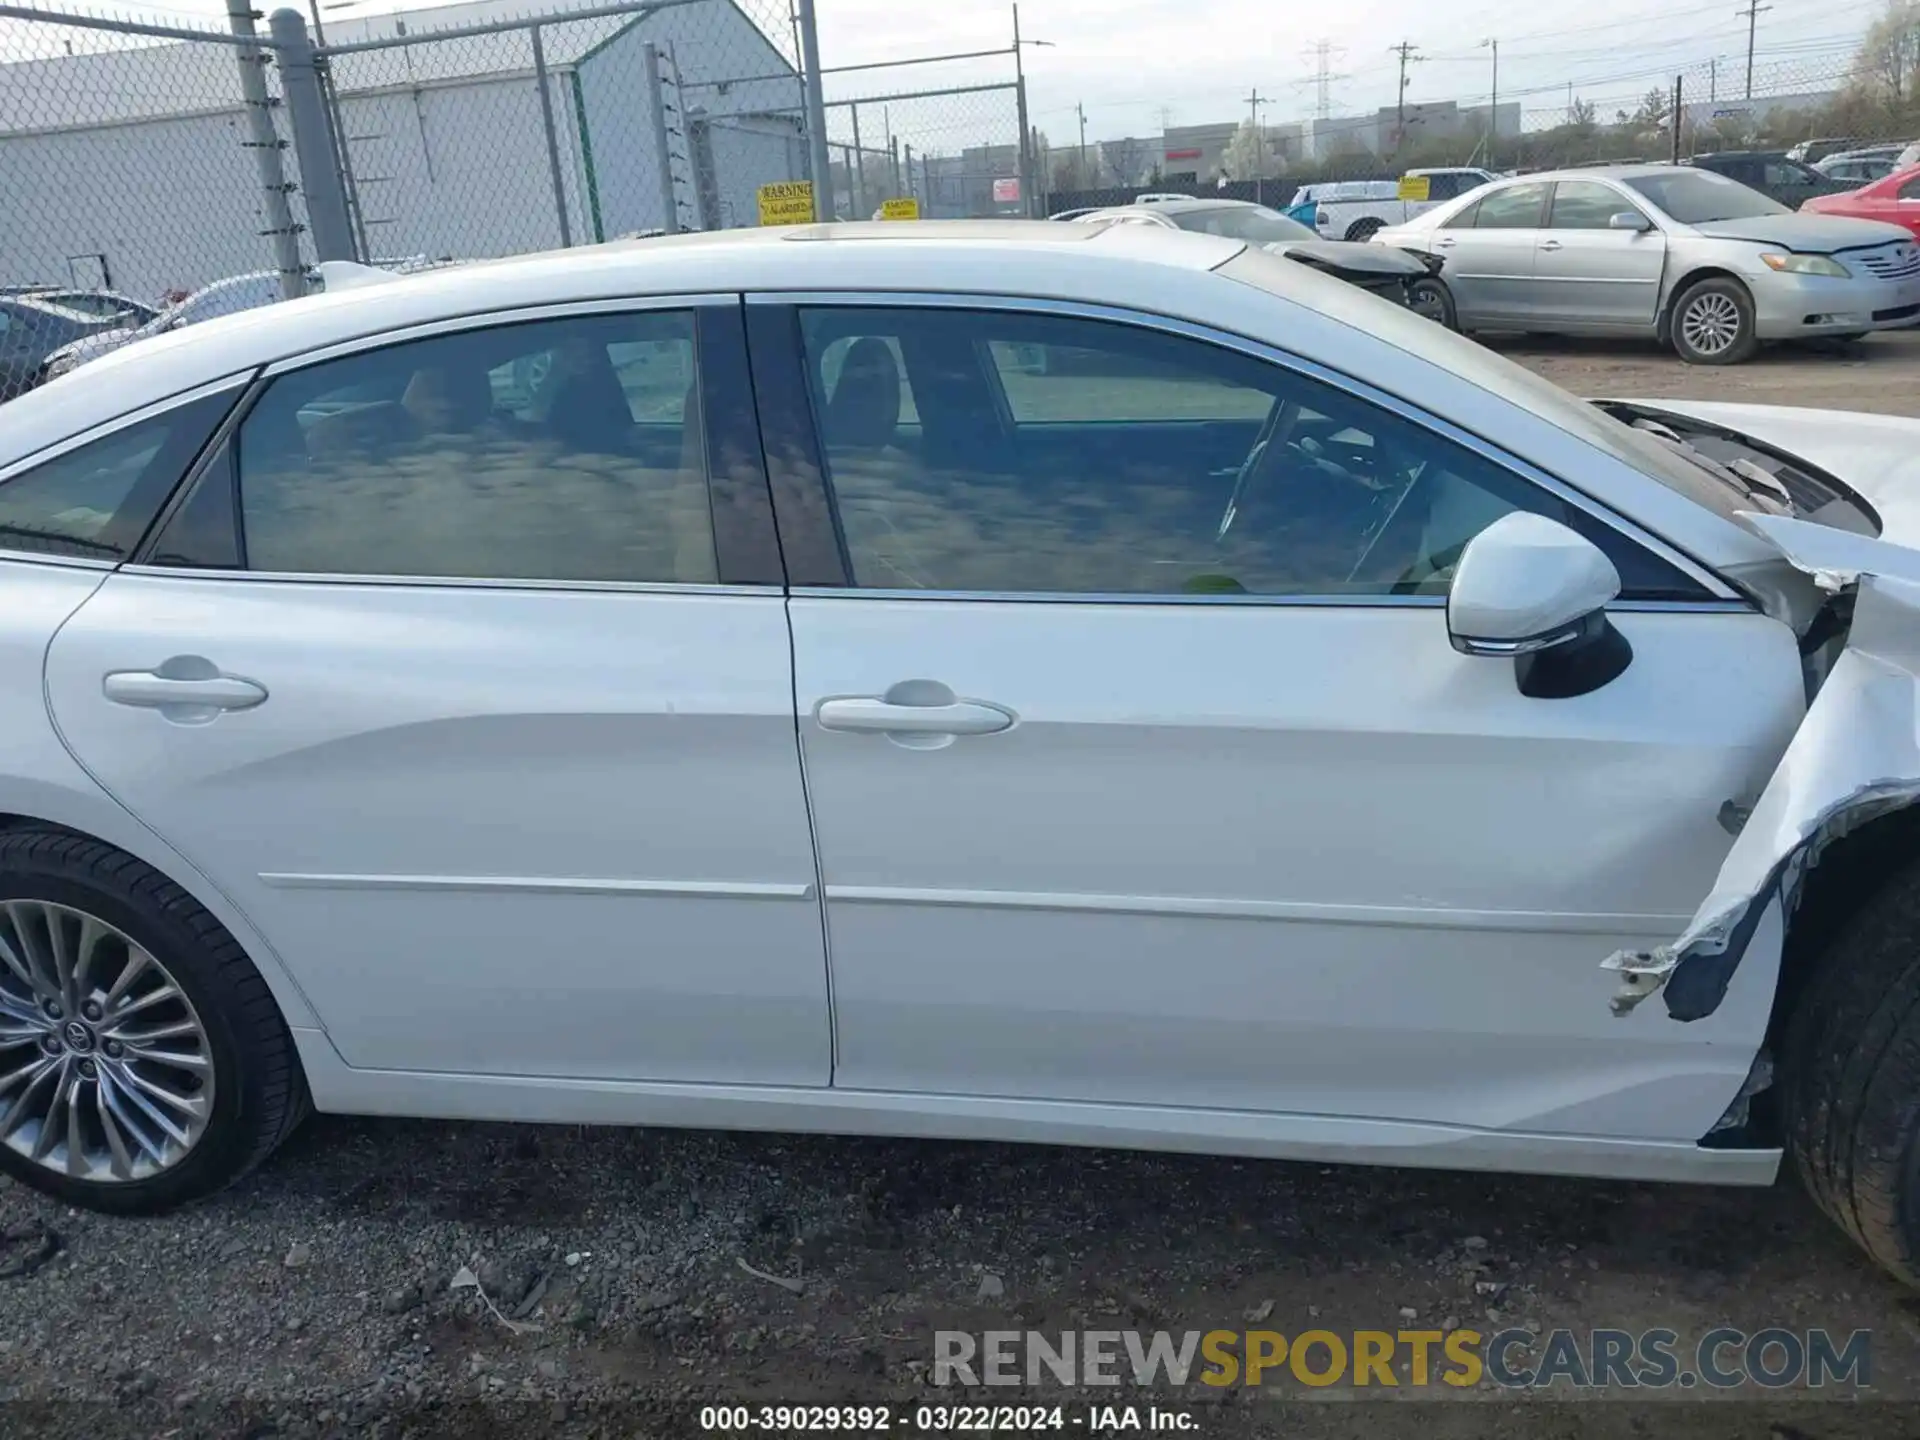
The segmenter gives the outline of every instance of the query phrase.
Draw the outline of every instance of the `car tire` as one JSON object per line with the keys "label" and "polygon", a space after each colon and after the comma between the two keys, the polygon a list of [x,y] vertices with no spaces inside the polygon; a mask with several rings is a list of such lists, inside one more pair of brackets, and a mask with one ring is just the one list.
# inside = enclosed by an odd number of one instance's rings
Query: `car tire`
{"label": "car tire", "polygon": [[1920,864],[1910,865],[1853,912],[1813,962],[1817,968],[1794,1000],[1777,1052],[1780,1116],[1786,1149],[1805,1188],[1822,1210],[1880,1266],[1910,1285],[1920,1286],[1920,955],[1911,940],[1920,922]]}
{"label": "car tire", "polygon": [[0,833],[0,1077],[37,1067],[38,1078],[0,1092],[0,1171],[70,1204],[115,1214],[157,1214],[225,1187],[264,1161],[308,1113],[308,1094],[291,1035],[266,984],[232,935],[184,890],[143,862],[94,839],[58,829],[29,828]]}
{"label": "car tire", "polygon": [[1385,226],[1384,222],[1374,216],[1355,221],[1348,229],[1344,238],[1350,242],[1364,243]]}
{"label": "car tire", "polygon": [[1413,280],[1408,286],[1408,307],[1423,317],[1434,321],[1449,330],[1459,330],[1457,310],[1449,288],[1439,277],[1429,276]]}
{"label": "car tire", "polygon": [[1752,298],[1744,285],[1730,277],[1710,276],[1687,286],[1675,300],[1669,320],[1670,343],[1684,363],[1703,365],[1727,365],[1745,362],[1758,348],[1757,326]]}

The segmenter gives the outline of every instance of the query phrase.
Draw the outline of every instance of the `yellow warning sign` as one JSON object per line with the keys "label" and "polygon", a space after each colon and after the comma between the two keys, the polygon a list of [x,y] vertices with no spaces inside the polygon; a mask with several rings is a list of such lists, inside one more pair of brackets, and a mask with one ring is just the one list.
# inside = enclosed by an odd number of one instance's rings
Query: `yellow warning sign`
{"label": "yellow warning sign", "polygon": [[814,219],[813,187],[810,181],[791,181],[762,185],[758,190],[759,224],[763,226],[811,223]]}
{"label": "yellow warning sign", "polygon": [[884,199],[881,208],[881,219],[890,221],[903,220],[918,220],[920,216],[920,207],[917,198],[909,197]]}
{"label": "yellow warning sign", "polygon": [[1403,201],[1426,202],[1430,197],[1430,177],[1425,175],[1404,175],[1398,182],[1398,198]]}

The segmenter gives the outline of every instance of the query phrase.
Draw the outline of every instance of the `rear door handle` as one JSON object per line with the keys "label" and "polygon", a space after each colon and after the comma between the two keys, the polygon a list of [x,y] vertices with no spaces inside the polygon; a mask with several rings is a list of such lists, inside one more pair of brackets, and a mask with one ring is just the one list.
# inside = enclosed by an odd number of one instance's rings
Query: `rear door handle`
{"label": "rear door handle", "polygon": [[1545,240],[1540,243],[1540,249],[1544,251],[1557,251],[1563,248],[1562,242],[1555,240]]}
{"label": "rear door handle", "polygon": [[193,679],[151,671],[121,671],[108,673],[103,679],[103,692],[108,700],[124,705],[165,711],[224,711],[249,709],[268,699],[267,688],[251,680],[220,674]]}
{"label": "rear door handle", "polygon": [[996,733],[1010,728],[1015,720],[1011,712],[989,704],[960,700],[945,704],[922,705],[893,703],[879,697],[854,697],[821,701],[815,715],[822,729],[847,732],[929,736],[970,736]]}

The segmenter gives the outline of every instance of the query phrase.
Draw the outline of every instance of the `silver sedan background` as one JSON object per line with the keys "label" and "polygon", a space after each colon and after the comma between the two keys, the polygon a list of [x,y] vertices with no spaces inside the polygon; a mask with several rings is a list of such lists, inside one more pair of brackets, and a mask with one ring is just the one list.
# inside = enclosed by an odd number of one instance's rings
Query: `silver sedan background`
{"label": "silver sedan background", "polygon": [[1377,232],[1374,242],[1443,258],[1447,305],[1442,318],[1459,328],[1647,337],[1671,344],[1682,360],[1699,364],[1735,364],[1752,356],[1762,342],[1824,337],[1851,338],[1920,321],[1920,248],[1903,228],[1879,222],[1797,214],[1735,180],[1693,167],[1657,165],[1562,170],[1494,182],[1408,223]]}

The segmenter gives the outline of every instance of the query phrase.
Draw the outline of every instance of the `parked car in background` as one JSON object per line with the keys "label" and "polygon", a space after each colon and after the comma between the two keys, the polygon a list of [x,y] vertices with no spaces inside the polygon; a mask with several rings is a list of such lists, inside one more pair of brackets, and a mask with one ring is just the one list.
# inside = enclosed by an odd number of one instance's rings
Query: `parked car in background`
{"label": "parked car in background", "polygon": [[[278,271],[259,271],[214,281],[161,311],[139,326],[90,334],[48,356],[42,379],[51,379],[125,345],[222,316],[246,311],[283,300],[284,288]],[[411,256],[397,259],[376,261],[372,267],[396,273],[410,273],[456,263],[446,257]],[[309,294],[325,291],[324,265],[306,276]]]}
{"label": "parked car in background", "polygon": [[1094,212],[1103,207],[1094,206],[1090,207],[1075,207],[1055,212],[1046,217],[1051,221],[1072,221]]}
{"label": "parked car in background", "polygon": [[0,295],[0,401],[11,400],[40,382],[48,357],[66,347],[93,337],[116,333],[114,319],[70,309],[30,294]]}
{"label": "parked car in background", "polygon": [[24,296],[93,317],[112,320],[123,325],[135,326],[146,323],[159,313],[157,308],[114,291],[99,289],[36,286],[11,288],[4,293]]}
{"label": "parked car in background", "polygon": [[1829,178],[1811,166],[1790,158],[1784,151],[1726,151],[1694,156],[1682,163],[1730,178],[1793,209],[1810,197],[1847,189],[1848,181]]}
{"label": "parked car in background", "polygon": [[[1380,228],[1404,222],[1496,178],[1492,171],[1469,167],[1447,168],[1411,169],[1401,181],[1374,181],[1317,183],[1301,186],[1288,203],[1289,210],[1311,203],[1316,206],[1314,228],[1325,238],[1365,242]],[[1426,200],[1400,199],[1403,180],[1426,180]]]}
{"label": "parked car in background", "polygon": [[1205,200],[1181,197],[1095,211],[1079,217],[1082,222],[1156,225],[1237,239],[1328,274],[1398,304],[1421,308],[1422,294],[1414,286],[1439,272],[1441,263],[1357,242],[1327,241],[1306,226],[1267,207],[1250,202],[1223,199]]}
{"label": "parked car in background", "polygon": [[1858,138],[1838,137],[1820,137],[1799,142],[1784,152],[1787,158],[1805,164],[1817,166],[1821,161],[1843,152],[1856,152],[1866,147],[1866,142]]}
{"label": "parked car in background", "polygon": [[1834,154],[1814,164],[1814,169],[1831,179],[1859,184],[1864,184],[1893,172],[1902,147],[1895,145]]}
{"label": "parked car in background", "polygon": [[1378,243],[1445,257],[1444,282],[1454,324],[1467,329],[1658,337],[1691,364],[1730,364],[1749,358],[1763,341],[1855,336],[1920,321],[1920,251],[1907,231],[1883,222],[1793,212],[1766,196],[1709,169],[1666,165],[1550,172],[1504,181],[1373,238]]}
{"label": "parked car in background", "polygon": [[1841,216],[1891,223],[1902,226],[1920,239],[1920,166],[1888,175],[1858,189],[1808,200],[1800,207],[1804,213]]}

